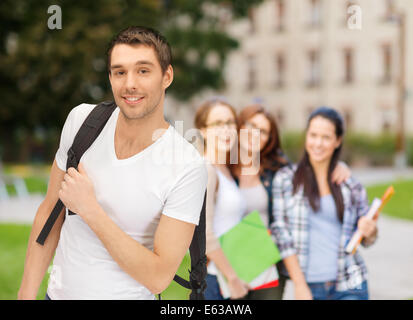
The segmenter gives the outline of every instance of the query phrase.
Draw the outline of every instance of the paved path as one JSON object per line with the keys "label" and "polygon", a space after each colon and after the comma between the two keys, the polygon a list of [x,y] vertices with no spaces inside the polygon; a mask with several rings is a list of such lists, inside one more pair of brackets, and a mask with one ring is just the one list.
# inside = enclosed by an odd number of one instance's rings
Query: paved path
{"label": "paved path", "polygon": [[22,224],[31,224],[38,208],[45,196],[39,195],[32,195],[30,196],[21,198],[13,197],[8,200],[0,201],[0,222],[8,222]]}
{"label": "paved path", "polygon": [[[378,220],[379,233],[379,237],[375,245],[367,249],[361,248],[361,253],[364,258],[368,268],[369,274],[369,290],[371,299],[402,299],[413,298],[413,222],[396,219],[383,215]],[[6,202],[0,202],[0,222],[9,222],[27,224],[31,224],[37,209],[43,198],[42,196],[37,195],[21,199],[12,199]],[[413,178],[413,169],[401,171],[397,171],[387,168],[380,168],[378,169],[354,169],[354,175],[365,185],[386,182],[399,178]],[[292,283],[289,281],[285,290],[284,299],[294,299],[294,292]]]}
{"label": "paved path", "polygon": [[384,167],[386,168],[368,168],[354,169],[353,173],[356,178],[366,186],[374,184],[386,182],[390,182],[397,179],[413,179],[413,168],[409,168],[404,170],[397,170],[390,168]]}

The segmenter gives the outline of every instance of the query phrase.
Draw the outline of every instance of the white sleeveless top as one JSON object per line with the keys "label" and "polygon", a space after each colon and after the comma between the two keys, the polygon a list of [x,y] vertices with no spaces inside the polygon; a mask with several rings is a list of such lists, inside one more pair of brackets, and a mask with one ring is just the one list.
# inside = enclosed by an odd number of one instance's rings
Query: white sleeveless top
{"label": "white sleeveless top", "polygon": [[[213,226],[214,232],[217,238],[229,230],[240,222],[246,212],[246,203],[239,189],[234,180],[227,177],[218,169],[216,168],[219,183],[216,198]],[[208,265],[207,269],[209,274],[217,275],[217,270],[215,264],[211,261]]]}
{"label": "white sleeveless top", "polygon": [[241,193],[245,199],[247,208],[246,209],[246,216],[253,211],[257,210],[258,211],[263,222],[266,227],[269,227],[268,204],[268,195],[262,183],[260,183],[256,186],[243,188],[240,188]]}

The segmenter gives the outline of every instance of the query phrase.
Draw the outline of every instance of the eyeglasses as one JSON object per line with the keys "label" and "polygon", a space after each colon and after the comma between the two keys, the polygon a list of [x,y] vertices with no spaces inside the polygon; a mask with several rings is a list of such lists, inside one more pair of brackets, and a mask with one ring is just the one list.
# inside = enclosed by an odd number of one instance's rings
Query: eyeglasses
{"label": "eyeglasses", "polygon": [[213,127],[220,128],[224,128],[225,126],[229,128],[235,128],[236,126],[236,122],[233,120],[229,120],[225,122],[223,121],[216,121],[206,125],[206,127]]}
{"label": "eyeglasses", "polygon": [[262,135],[269,136],[270,134],[271,133],[267,130],[257,127],[254,123],[246,121],[243,126],[247,129],[255,129],[259,130],[261,136]]}

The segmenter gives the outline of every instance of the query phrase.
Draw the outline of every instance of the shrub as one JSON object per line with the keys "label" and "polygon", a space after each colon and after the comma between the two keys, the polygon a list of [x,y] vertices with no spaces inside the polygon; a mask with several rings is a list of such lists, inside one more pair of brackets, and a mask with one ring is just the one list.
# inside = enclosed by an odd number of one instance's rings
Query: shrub
{"label": "shrub", "polygon": [[[344,144],[341,159],[350,165],[357,166],[392,166],[394,162],[395,150],[395,136],[391,134],[373,135],[357,133],[347,133],[344,138]],[[282,144],[284,151],[291,161],[295,162],[301,157],[304,146],[304,134],[295,132],[287,132],[281,135]],[[413,136],[407,139],[406,145],[408,162],[409,165],[413,165]]]}

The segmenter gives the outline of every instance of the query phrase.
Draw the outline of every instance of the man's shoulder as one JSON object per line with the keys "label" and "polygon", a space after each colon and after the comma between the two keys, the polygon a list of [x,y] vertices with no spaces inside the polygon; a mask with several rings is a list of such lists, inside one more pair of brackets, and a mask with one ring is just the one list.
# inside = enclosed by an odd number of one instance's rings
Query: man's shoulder
{"label": "man's shoulder", "polygon": [[66,122],[69,123],[70,127],[74,128],[78,130],[83,122],[93,109],[96,105],[92,104],[82,103],[73,108],[72,108],[67,117]]}
{"label": "man's shoulder", "polygon": [[69,114],[72,117],[78,120],[78,119],[82,119],[84,120],[87,116],[93,109],[96,105],[96,104],[81,103],[72,109]]}

